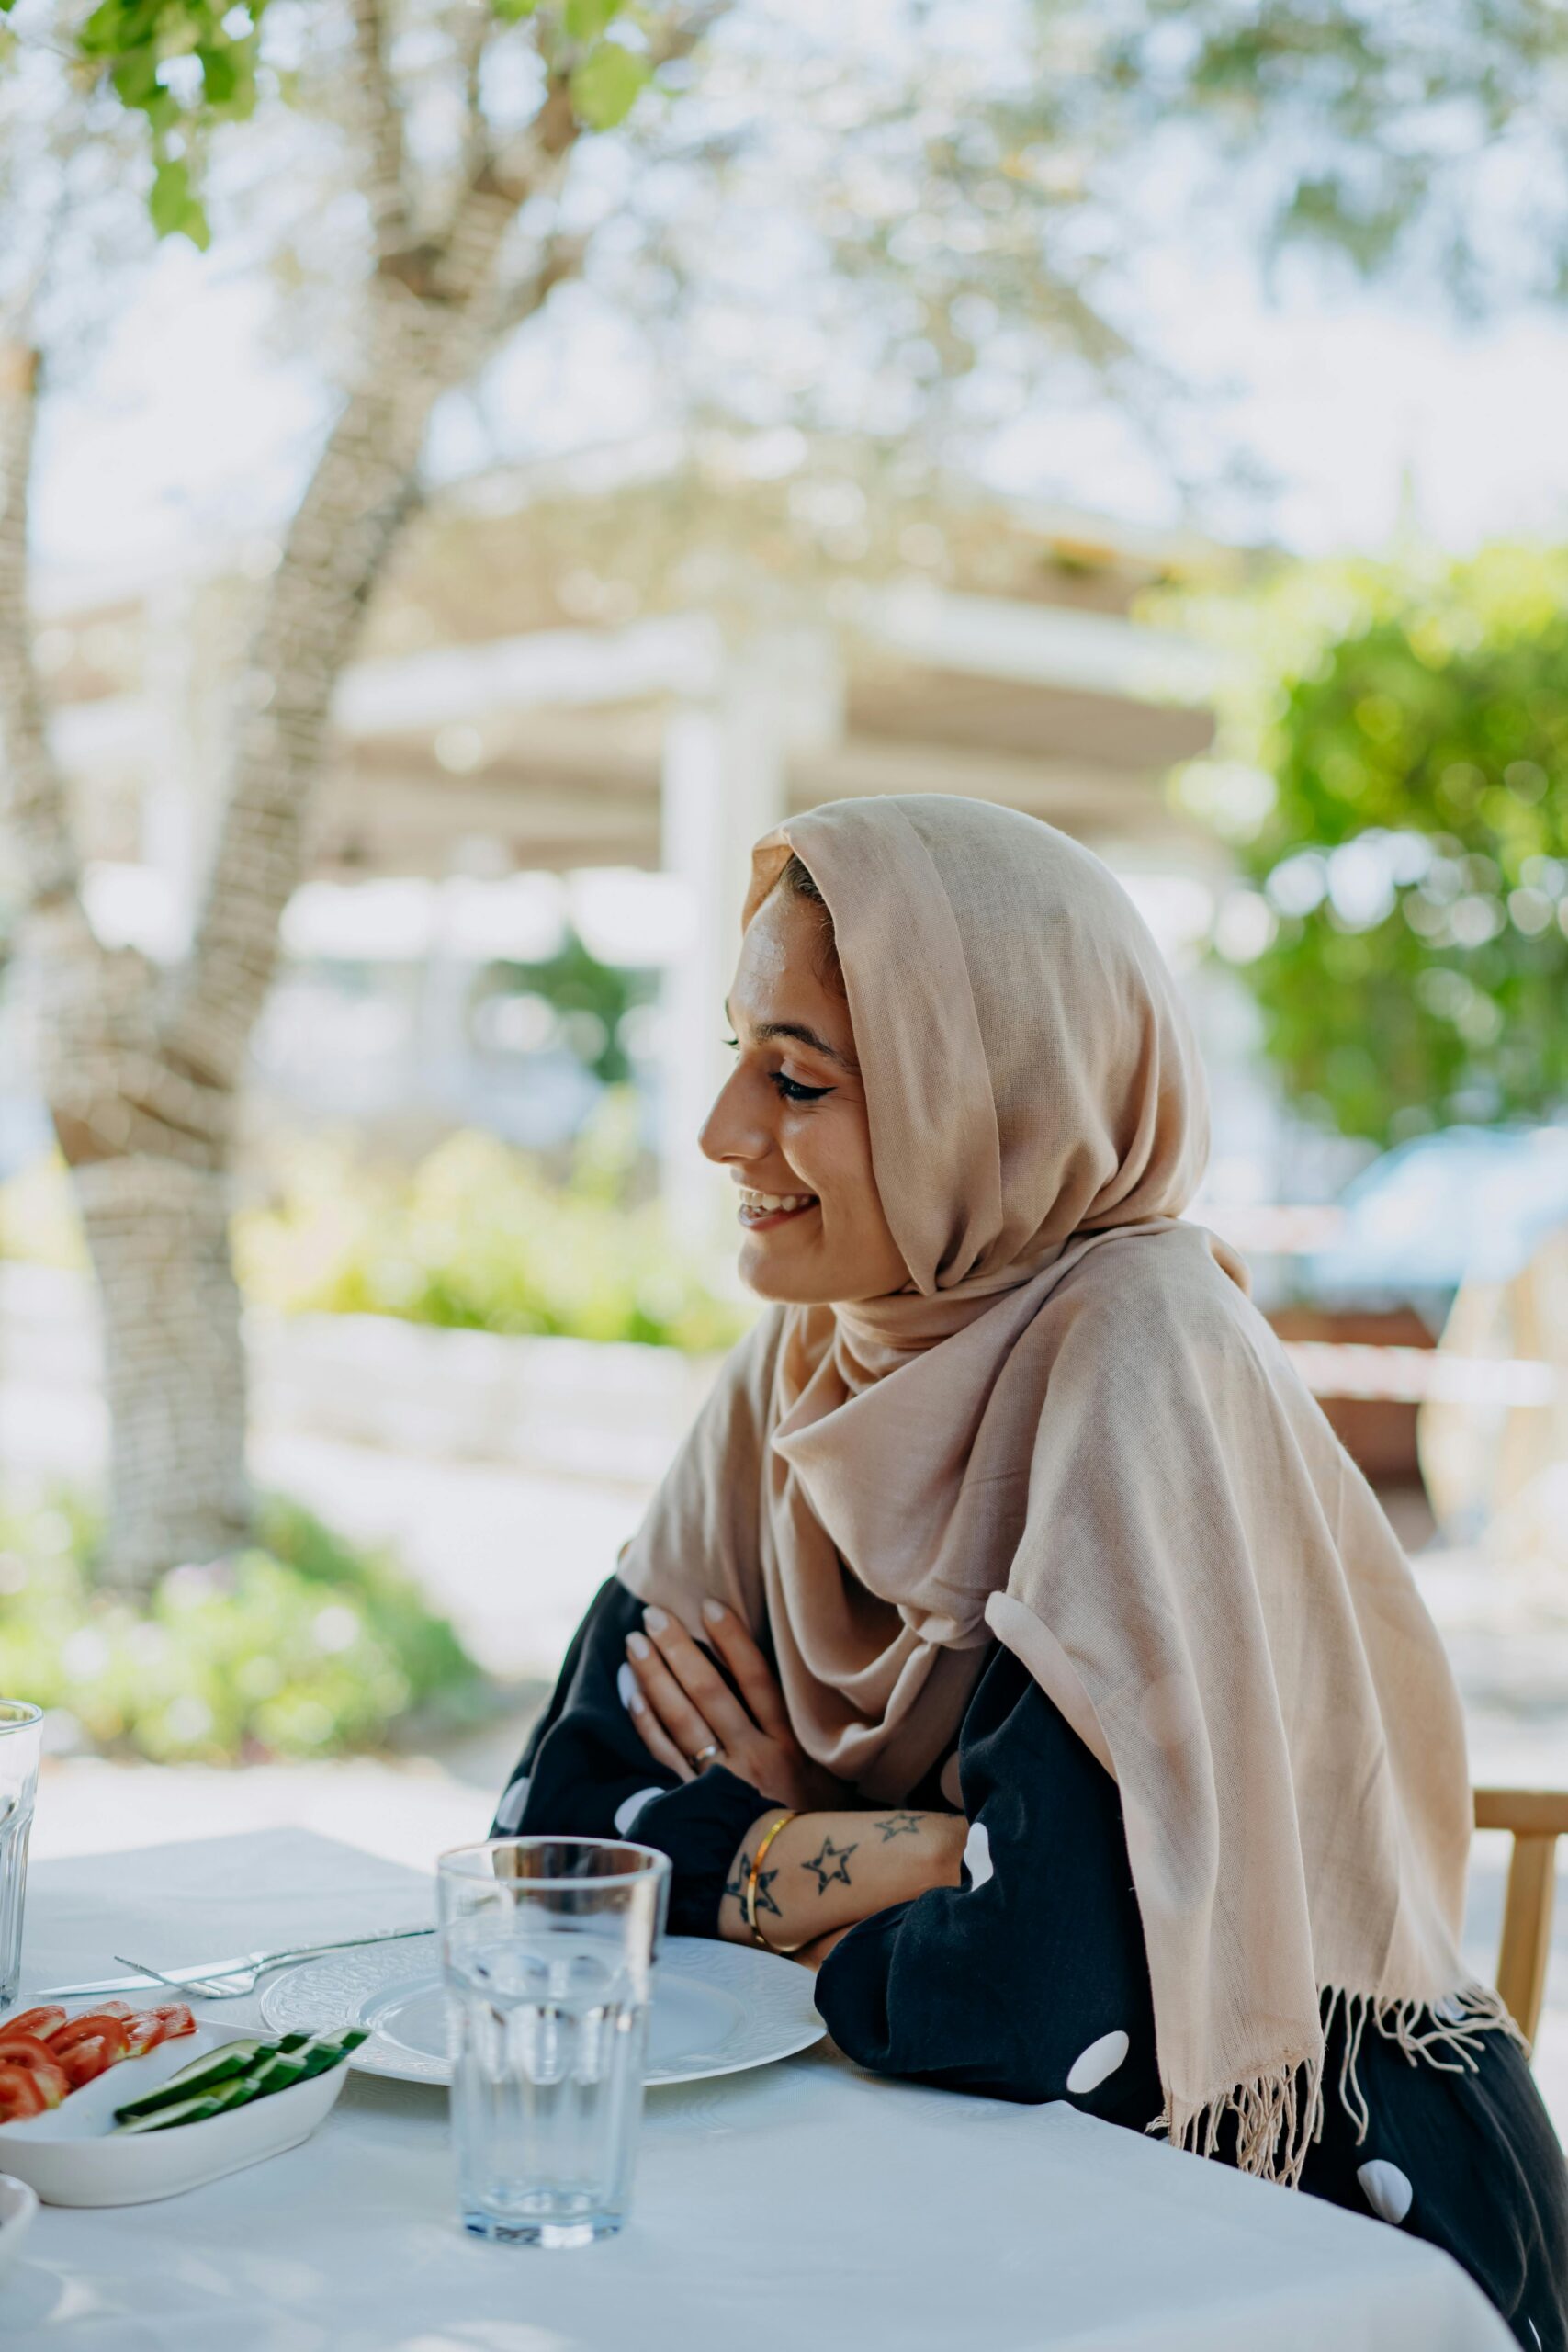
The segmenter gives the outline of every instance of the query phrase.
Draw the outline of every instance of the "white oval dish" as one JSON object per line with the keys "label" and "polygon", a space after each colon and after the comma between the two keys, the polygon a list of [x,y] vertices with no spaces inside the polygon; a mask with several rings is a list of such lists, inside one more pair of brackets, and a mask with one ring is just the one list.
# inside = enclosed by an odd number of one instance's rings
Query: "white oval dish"
{"label": "white oval dish", "polygon": [[25,2181],[0,2173],[0,2282],[4,2279],[16,2259],[37,2211],[39,2200],[35,2192]]}
{"label": "white oval dish", "polygon": [[[649,2089],[743,2071],[797,2053],[822,2039],[828,2028],[814,2004],[814,1980],[807,1971],[784,1957],[746,1946],[703,1939],[665,1937],[655,1969],[646,2082]],[[263,1996],[262,2017],[273,2030],[322,2031],[353,2021],[371,2035],[348,2061],[355,2069],[399,2079],[445,2085],[450,2082],[444,1993],[437,1962],[411,1969],[408,1954],[390,1946],[333,1955],[302,1963],[277,1977]]]}
{"label": "white oval dish", "polygon": [[114,2109],[154,2089],[194,2059],[241,2037],[228,2030],[204,2025],[138,2059],[124,2061],[67,2098],[61,2106],[26,2122],[0,2126],[0,2166],[29,2186],[44,2202],[64,2206],[90,2207],[136,2204],[173,2196],[297,2146],[312,2132],[339,2097],[348,2072],[345,2064],[209,2119],[152,2132],[116,2135]]}

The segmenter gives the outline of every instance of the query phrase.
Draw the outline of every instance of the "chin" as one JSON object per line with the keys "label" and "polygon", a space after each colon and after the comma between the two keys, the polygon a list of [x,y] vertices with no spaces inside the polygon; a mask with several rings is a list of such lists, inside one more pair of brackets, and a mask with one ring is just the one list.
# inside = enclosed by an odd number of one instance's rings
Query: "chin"
{"label": "chin", "polygon": [[771,1252],[765,1244],[750,1239],[742,1244],[738,1259],[737,1271],[742,1283],[759,1297],[778,1304],[818,1304],[830,1302],[836,1293],[818,1276],[815,1281],[804,1267],[791,1268],[784,1262],[784,1252]]}

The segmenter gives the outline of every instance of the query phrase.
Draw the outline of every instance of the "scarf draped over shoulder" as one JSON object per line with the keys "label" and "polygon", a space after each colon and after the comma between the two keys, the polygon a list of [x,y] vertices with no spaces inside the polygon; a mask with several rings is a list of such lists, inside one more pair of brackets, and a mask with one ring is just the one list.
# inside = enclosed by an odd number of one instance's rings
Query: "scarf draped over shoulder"
{"label": "scarf draped over shoulder", "polygon": [[771,1637],[792,1723],[805,1750],[875,1804],[903,1797],[950,1747],[990,1642],[1005,1643],[1118,1782],[1153,1991],[1166,2130],[1185,2146],[1233,2145],[1244,2167],[1293,2183],[1321,2120],[1325,2033],[1342,2004],[1346,2046],[1339,2094],[1358,2111],[1355,2052],[1369,2022],[1438,2066],[1472,2065],[1475,2035],[1506,2021],[1494,1995],[1467,1982],[1458,1955],[1471,1808],[1460,1701],[1440,1645],[1387,1520],[1247,1295],[1245,1270],[1201,1227],[1181,1221],[1207,1158],[1207,1096],[1193,1037],[1163,958],[1124,891],[1097,858],[1044,823],[986,803],[922,795],[835,803],[792,820],[757,846],[746,922],[797,854],[829,909],[865,1090],[874,1177],[910,1280],[897,1294],[834,1306],[773,1306],[734,1351],[620,1565],[626,1584],[688,1618],[712,1595]]}

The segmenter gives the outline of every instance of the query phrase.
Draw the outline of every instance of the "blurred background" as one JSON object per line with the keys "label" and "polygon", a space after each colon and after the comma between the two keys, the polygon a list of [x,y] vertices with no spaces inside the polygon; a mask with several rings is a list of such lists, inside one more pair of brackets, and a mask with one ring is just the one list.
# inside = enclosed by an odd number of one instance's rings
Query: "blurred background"
{"label": "blurred background", "polygon": [[[405,1860],[477,1834],[566,1646],[750,1307],[695,1128],[725,1067],[722,1009],[750,842],[791,808],[881,791],[971,793],[1047,817],[1110,860],[1181,977],[1213,1080],[1213,1163],[1195,1214],[1250,1256],[1258,1295],[1406,1541],[1464,1687],[1476,1779],[1568,1786],[1568,42],[1560,9],[1338,0],[15,0],[0,40],[0,1687],[49,1710],[39,1853],[299,1821]],[[1541,2078],[1568,2112],[1568,1974],[1541,2034]],[[1480,1841],[1472,1940],[1491,1966],[1502,1866]]]}

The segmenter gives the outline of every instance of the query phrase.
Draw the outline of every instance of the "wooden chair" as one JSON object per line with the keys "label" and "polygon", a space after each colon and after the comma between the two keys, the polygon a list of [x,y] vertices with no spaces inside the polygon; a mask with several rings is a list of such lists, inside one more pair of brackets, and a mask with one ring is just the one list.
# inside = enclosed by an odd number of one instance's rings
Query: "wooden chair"
{"label": "wooden chair", "polygon": [[1526,2039],[1533,2044],[1544,1996],[1551,1938],[1557,1838],[1568,1833],[1568,1792],[1480,1787],[1473,1792],[1476,1828],[1506,1830],[1513,1837],[1496,1976],[1497,1990]]}

